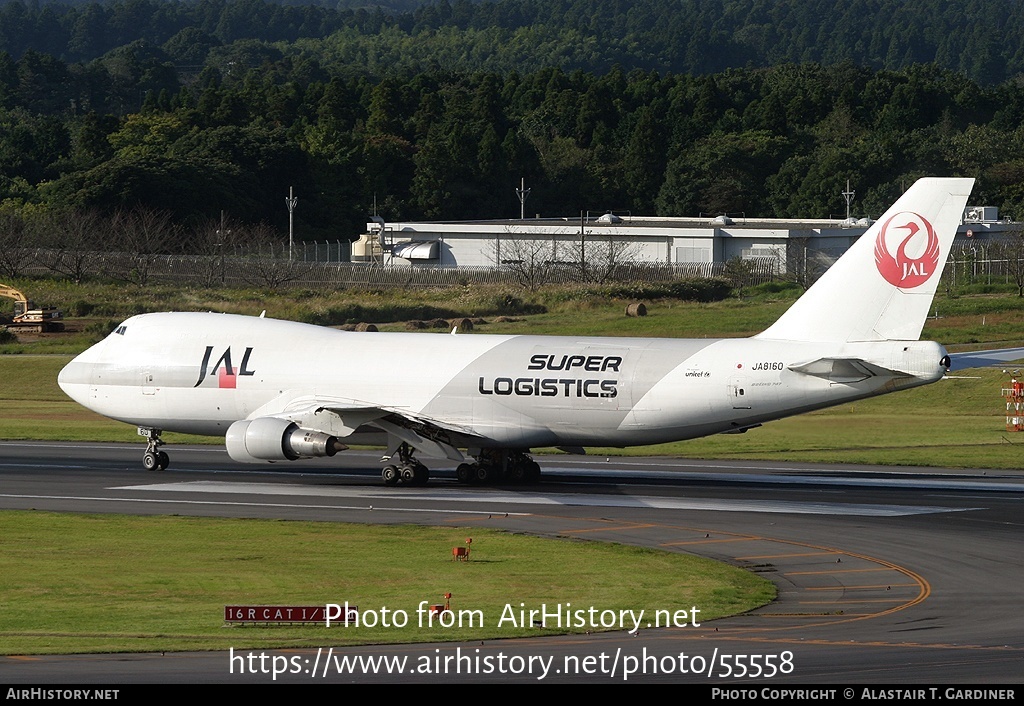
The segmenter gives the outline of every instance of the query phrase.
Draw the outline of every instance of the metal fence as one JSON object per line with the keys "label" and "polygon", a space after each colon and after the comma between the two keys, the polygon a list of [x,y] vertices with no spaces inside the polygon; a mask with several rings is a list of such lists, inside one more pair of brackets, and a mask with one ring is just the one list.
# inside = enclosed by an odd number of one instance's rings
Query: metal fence
{"label": "metal fence", "polygon": [[[354,287],[444,287],[472,284],[523,284],[515,271],[509,268],[475,267],[412,266],[340,263],[319,263],[294,260],[261,258],[209,258],[174,256],[155,263],[151,275],[152,281],[197,284],[202,286],[247,284],[254,286],[280,287],[284,286],[337,288]],[[614,272],[602,274],[601,282],[664,282],[697,277],[722,277],[726,267],[721,263],[696,263],[673,265],[638,263],[618,266]],[[562,267],[553,269],[545,279],[544,284],[571,284],[595,280],[582,277],[578,269]],[[773,274],[770,269],[761,267],[753,273],[757,281],[767,281]]]}
{"label": "metal fence", "polygon": [[[333,263],[337,264],[350,262],[351,243],[347,241],[337,240],[335,241],[302,241],[294,243],[290,259],[308,263]],[[279,260],[284,259],[289,259],[289,245],[285,243],[271,243],[266,242],[257,244],[238,244],[230,246],[226,255],[236,258],[259,258]]]}
{"label": "metal fence", "polygon": [[289,259],[287,243],[225,247],[209,254],[160,255],[140,253],[37,249],[7,249],[5,262],[19,262],[17,274],[51,274],[77,281],[93,276],[144,285],[160,282],[202,287],[227,286],[334,288],[359,287],[445,287],[474,283],[520,285],[528,288],[546,284],[669,282],[684,279],[720,277],[743,287],[779,278],[779,262],[772,258],[745,259],[738,270],[735,263],[703,262],[673,264],[627,261],[610,264],[593,261],[583,265],[569,261],[543,263],[543,276],[527,278],[515,264],[473,267],[406,264],[353,263],[337,259],[348,257],[349,242],[297,242]]}
{"label": "metal fence", "polygon": [[954,246],[943,273],[943,277],[947,288],[953,289],[973,285],[1003,285],[1016,284],[1016,274],[1022,271],[1021,263],[1014,258],[1007,257],[1005,246],[1001,243],[984,241],[967,245]]}
{"label": "metal fence", "polygon": [[[444,287],[473,283],[528,285],[514,267],[453,267],[447,266],[352,263],[335,261],[339,251],[337,244],[308,243],[289,260],[286,246],[229,249],[214,255],[151,255],[111,252],[62,252],[38,249],[25,252],[23,274],[55,274],[77,280],[86,277],[103,277],[142,285],[160,282],[196,286],[319,287],[334,288],[357,287]],[[584,270],[572,263],[553,263],[539,284],[570,284],[604,282],[664,282],[692,278],[728,277],[727,264],[710,262],[674,264],[629,262],[602,269],[592,266]],[[745,285],[771,280],[777,276],[776,268],[766,259],[748,261]]]}

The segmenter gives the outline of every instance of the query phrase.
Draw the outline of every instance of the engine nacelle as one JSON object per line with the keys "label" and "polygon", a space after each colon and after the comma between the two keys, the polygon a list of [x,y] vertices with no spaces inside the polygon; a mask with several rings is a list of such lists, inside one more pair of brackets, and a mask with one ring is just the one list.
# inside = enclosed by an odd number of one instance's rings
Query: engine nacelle
{"label": "engine nacelle", "polygon": [[237,421],[230,426],[225,437],[226,449],[232,459],[240,462],[253,463],[331,456],[347,448],[334,436],[321,432],[302,428],[290,420],[273,417],[262,417],[253,420]]}

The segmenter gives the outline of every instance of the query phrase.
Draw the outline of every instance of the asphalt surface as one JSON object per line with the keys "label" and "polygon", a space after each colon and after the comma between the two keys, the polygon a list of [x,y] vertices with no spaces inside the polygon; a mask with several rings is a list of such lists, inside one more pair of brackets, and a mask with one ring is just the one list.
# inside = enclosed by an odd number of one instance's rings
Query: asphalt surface
{"label": "asphalt surface", "polygon": [[[263,652],[0,657],[0,682],[46,684],[217,683],[444,682],[699,683],[732,688],[792,684],[858,685],[863,684],[1016,684],[1024,673],[1024,637],[1022,544],[1024,480],[1020,472],[563,456],[539,457],[546,481],[533,488],[479,488],[456,485],[451,467],[428,459],[434,478],[426,488],[384,488],[375,456],[351,451],[332,459],[249,470],[215,447],[169,447],[171,469],[150,474],[141,469],[142,446],[0,442],[0,509],[303,519],[329,521],[486,526],[553,536],[613,541],[692,553],[748,568],[776,582],[779,600],[750,614],[688,627],[465,643]],[[406,661],[372,665],[342,661],[380,657]]]}

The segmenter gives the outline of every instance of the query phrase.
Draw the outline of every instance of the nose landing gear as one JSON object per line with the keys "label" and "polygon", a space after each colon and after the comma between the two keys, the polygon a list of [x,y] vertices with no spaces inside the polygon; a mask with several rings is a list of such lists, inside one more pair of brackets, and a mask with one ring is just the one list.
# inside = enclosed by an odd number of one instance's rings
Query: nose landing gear
{"label": "nose landing gear", "polygon": [[143,427],[138,427],[138,434],[148,439],[147,447],[143,457],[143,467],[148,471],[163,471],[169,466],[169,457],[167,453],[159,450],[159,447],[165,444],[159,436],[163,432],[159,429]]}

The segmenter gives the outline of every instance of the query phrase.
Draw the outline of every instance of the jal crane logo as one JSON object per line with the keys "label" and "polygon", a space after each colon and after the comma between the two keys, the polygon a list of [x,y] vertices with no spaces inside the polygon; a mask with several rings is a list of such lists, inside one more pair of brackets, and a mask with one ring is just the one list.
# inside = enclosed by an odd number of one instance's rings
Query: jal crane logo
{"label": "jal crane logo", "polygon": [[[918,214],[910,212],[900,212],[889,218],[883,225],[876,240],[875,249],[875,258],[877,269],[886,281],[895,286],[902,288],[913,288],[919,286],[929,280],[938,268],[940,249],[939,240],[931,224]],[[898,242],[895,256],[891,254],[890,243]]]}

